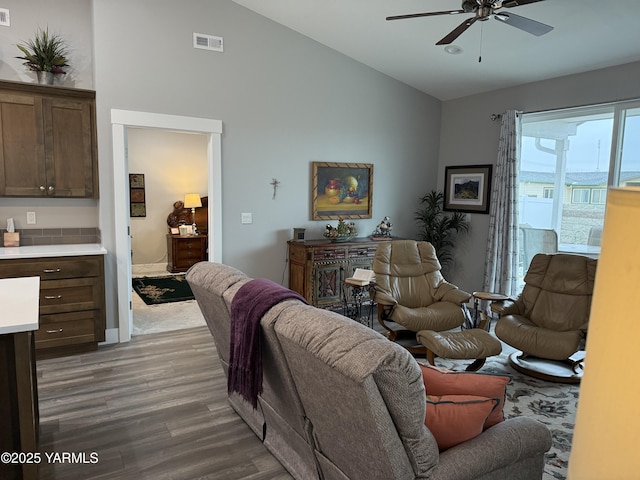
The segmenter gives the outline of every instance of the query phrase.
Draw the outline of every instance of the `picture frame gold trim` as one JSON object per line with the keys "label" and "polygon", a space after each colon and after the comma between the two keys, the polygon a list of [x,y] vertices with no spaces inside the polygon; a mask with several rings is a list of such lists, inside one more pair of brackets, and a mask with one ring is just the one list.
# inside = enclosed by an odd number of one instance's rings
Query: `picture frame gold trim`
{"label": "picture frame gold trim", "polygon": [[312,184],[311,215],[313,220],[360,219],[372,218],[373,172],[373,164],[361,163],[312,162]]}
{"label": "picture frame gold trim", "polygon": [[492,165],[486,164],[484,165],[450,166],[445,167],[445,180],[443,210],[448,211],[456,211],[470,213],[474,213],[489,214],[489,209],[492,174]]}

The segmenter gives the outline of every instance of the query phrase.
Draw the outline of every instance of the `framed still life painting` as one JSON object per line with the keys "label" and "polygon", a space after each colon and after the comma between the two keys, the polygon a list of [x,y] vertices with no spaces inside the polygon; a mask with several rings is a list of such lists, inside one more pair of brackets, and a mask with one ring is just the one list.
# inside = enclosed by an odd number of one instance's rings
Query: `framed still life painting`
{"label": "framed still life painting", "polygon": [[355,163],[338,163],[312,162],[312,220],[339,219],[357,219],[372,218],[372,212],[373,164]]}

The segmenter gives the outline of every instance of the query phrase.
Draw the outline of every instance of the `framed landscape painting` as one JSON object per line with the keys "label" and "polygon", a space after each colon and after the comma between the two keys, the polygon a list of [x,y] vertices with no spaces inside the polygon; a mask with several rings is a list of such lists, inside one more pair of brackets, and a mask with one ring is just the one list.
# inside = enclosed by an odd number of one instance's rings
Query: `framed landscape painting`
{"label": "framed landscape painting", "polygon": [[478,213],[489,214],[490,189],[491,185],[492,165],[474,165],[472,166],[458,166],[446,167],[445,172],[445,183],[444,194],[445,196],[443,208],[446,211],[458,211],[472,213]]}
{"label": "framed landscape painting", "polygon": [[312,162],[312,220],[339,219],[363,219],[372,217],[373,164],[355,163],[338,163]]}

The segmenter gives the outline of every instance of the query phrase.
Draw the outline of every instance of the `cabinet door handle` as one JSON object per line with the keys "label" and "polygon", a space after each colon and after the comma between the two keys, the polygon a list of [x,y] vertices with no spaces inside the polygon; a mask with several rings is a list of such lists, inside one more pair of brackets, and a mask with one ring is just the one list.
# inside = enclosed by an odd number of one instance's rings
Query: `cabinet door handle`
{"label": "cabinet door handle", "polygon": [[39,188],[39,190],[43,192],[45,191],[45,188],[42,184]]}
{"label": "cabinet door handle", "polygon": [[61,328],[53,330],[46,330],[46,333],[49,334],[59,333],[63,332],[63,329]]}
{"label": "cabinet door handle", "polygon": [[53,299],[62,299],[62,295],[45,295],[44,298],[48,300]]}
{"label": "cabinet door handle", "polygon": [[57,269],[45,269],[44,268],[43,273],[57,273],[61,272],[61,269],[59,268],[55,268]]}
{"label": "cabinet door handle", "polygon": [[48,187],[48,192],[51,193],[54,191],[55,187],[51,185],[51,186]]}

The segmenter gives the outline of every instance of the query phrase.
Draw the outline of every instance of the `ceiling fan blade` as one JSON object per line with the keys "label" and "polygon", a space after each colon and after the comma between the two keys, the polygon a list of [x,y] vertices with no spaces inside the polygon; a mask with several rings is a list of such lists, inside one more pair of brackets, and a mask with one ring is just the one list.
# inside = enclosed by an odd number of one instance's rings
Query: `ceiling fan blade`
{"label": "ceiling fan blade", "polygon": [[511,13],[502,12],[494,14],[494,18],[504,23],[515,27],[536,36],[541,36],[553,30],[553,27],[537,21]]}
{"label": "ceiling fan blade", "polygon": [[545,0],[507,0],[502,3],[502,7],[510,8],[523,5],[540,2]]}
{"label": "ceiling fan blade", "polygon": [[476,21],[479,17],[473,17],[464,21],[457,27],[442,39],[435,44],[437,45],[446,45],[450,44],[454,41]]}
{"label": "ceiling fan blade", "polygon": [[449,15],[463,13],[467,13],[463,10],[451,10],[449,11],[431,12],[425,13],[421,13],[401,15],[392,16],[386,17],[386,20],[394,20],[414,18],[442,15]]}

